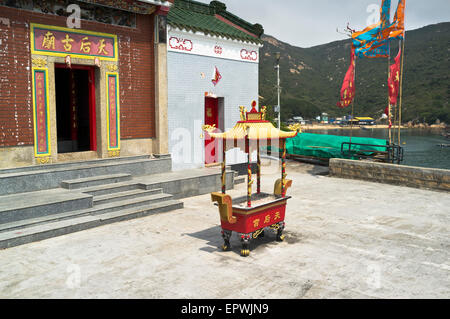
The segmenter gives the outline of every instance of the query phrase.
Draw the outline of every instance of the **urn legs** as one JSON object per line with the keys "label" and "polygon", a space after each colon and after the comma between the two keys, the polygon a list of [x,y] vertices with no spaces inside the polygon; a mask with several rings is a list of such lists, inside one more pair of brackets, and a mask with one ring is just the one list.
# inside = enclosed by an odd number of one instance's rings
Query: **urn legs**
{"label": "urn legs", "polygon": [[[238,233],[239,239],[240,237],[241,247],[240,254],[242,257],[246,257],[250,255],[250,244],[251,240],[264,237],[265,233],[265,229],[272,229],[276,234],[276,241],[284,241],[285,235],[282,234],[285,227],[285,222],[283,221],[274,224],[268,227],[259,229],[251,233],[246,234],[244,233]],[[231,230],[222,229],[221,233],[224,243],[221,247],[223,251],[230,251],[232,250],[231,246],[230,241],[232,234]]]}
{"label": "urn legs", "polygon": [[279,224],[278,222],[278,227],[279,226],[277,230],[276,240],[279,241],[284,241],[285,235],[282,234],[283,231],[285,227],[285,223],[284,222],[280,222]]}
{"label": "urn legs", "polygon": [[222,230],[222,235],[224,242],[224,244],[222,246],[222,250],[225,251],[230,251],[231,249],[230,240],[231,234],[232,236],[232,231],[228,230]]}
{"label": "urn legs", "polygon": [[249,256],[250,252],[249,247],[251,236],[250,234],[242,234],[241,237],[241,242],[242,246],[240,254],[241,254],[241,256],[245,257]]}

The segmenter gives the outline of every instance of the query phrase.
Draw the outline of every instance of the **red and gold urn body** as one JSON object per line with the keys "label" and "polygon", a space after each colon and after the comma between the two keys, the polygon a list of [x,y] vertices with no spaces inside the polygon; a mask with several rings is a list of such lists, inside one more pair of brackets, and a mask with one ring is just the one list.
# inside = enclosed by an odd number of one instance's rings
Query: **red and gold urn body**
{"label": "red and gold urn body", "polygon": [[[250,252],[249,247],[250,240],[264,236],[264,230],[269,228],[276,231],[276,239],[281,242],[284,238],[282,232],[285,226],[286,203],[290,196],[286,196],[287,189],[292,185],[292,181],[286,178],[285,168],[286,146],[286,139],[297,135],[297,129],[287,132],[276,129],[271,122],[265,120],[266,107],[262,107],[260,113],[256,109],[256,102],[252,101],[252,111],[247,112],[243,106],[240,107],[241,113],[241,118],[231,130],[222,133],[212,132],[217,129],[204,124],[203,129],[207,131],[211,137],[221,141],[222,148],[222,192],[211,193],[211,199],[218,204],[221,221],[222,233],[224,241],[223,250],[231,250],[230,239],[232,232],[238,233],[242,244],[241,255],[248,256]],[[233,199],[225,193],[225,151],[235,147],[240,147],[247,155],[248,160],[247,185],[247,195]],[[275,182],[274,190],[272,194],[261,192],[261,180],[260,141],[264,141],[266,145],[278,145],[281,150],[281,177]],[[252,194],[252,187],[251,154],[256,150],[257,152],[256,193]]]}

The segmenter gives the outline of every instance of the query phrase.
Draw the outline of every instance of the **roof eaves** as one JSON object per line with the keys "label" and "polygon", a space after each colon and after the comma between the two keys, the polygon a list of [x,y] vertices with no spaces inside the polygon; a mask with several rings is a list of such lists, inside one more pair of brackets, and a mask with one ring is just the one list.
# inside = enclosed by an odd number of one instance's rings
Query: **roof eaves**
{"label": "roof eaves", "polygon": [[252,24],[227,11],[226,10],[226,5],[219,1],[212,1],[208,4],[203,3],[192,0],[175,0],[174,5],[171,10],[176,9],[184,10],[197,13],[213,16],[217,14],[224,18],[228,20],[232,23],[244,29],[260,38],[264,31],[263,27],[259,23]]}
{"label": "roof eaves", "polygon": [[263,43],[263,41],[259,39],[248,37],[241,37],[228,34],[224,33],[214,32],[210,30],[207,29],[195,28],[189,26],[176,24],[171,24],[171,26],[181,31],[197,33],[198,32],[204,33],[202,34],[212,37],[217,37],[227,39],[232,41],[236,41],[240,42],[249,43],[261,46]]}
{"label": "roof eaves", "polygon": [[264,32],[264,30],[260,24],[252,24],[246,21],[227,11],[223,11],[223,12],[218,13],[219,15],[233,23],[238,26],[258,36],[259,38]]}

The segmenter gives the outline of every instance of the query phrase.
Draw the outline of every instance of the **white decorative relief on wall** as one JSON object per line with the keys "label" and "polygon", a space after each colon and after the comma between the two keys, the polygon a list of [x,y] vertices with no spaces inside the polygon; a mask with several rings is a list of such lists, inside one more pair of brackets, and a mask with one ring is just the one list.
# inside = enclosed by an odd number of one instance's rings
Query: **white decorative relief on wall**
{"label": "white decorative relief on wall", "polygon": [[259,45],[230,40],[202,35],[189,32],[184,32],[173,29],[168,31],[168,43],[167,47],[168,51],[178,52],[227,59],[253,63],[259,63]]}

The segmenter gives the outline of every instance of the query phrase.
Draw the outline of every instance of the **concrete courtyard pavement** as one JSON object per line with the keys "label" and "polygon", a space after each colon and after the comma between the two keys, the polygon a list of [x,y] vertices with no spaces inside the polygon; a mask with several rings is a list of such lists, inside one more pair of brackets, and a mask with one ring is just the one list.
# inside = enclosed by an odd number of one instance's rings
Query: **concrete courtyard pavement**
{"label": "concrete courtyard pavement", "polygon": [[[239,256],[240,246],[236,233],[232,237],[233,251],[223,252],[218,248],[222,245],[218,208],[211,203],[209,194],[185,199],[183,209],[91,229],[0,251],[0,298],[277,298],[450,298],[450,194],[318,175],[324,168],[290,161],[287,166],[288,178],[293,179],[293,186],[287,192],[293,197],[288,202],[286,216],[285,242],[276,242],[274,234],[268,233],[264,238],[254,240],[249,258]],[[270,193],[279,173],[263,167],[262,190]],[[239,196],[246,195],[246,183],[237,185],[229,194]]]}

